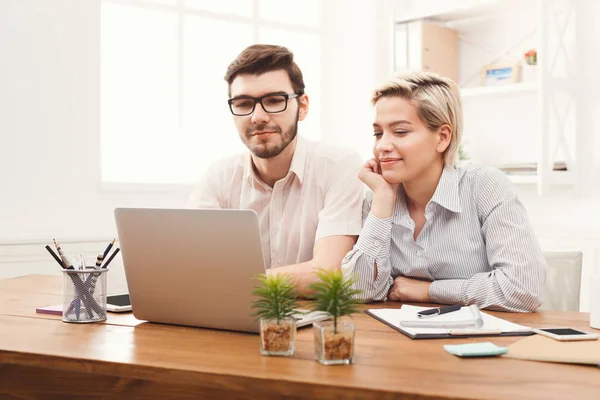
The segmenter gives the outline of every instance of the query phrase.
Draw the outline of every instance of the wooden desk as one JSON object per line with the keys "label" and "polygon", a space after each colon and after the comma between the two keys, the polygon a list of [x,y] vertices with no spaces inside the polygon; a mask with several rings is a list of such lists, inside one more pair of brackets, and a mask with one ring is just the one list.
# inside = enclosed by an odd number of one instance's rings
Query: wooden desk
{"label": "wooden desk", "polygon": [[[314,361],[312,332],[310,328],[298,330],[296,354],[290,358],[264,357],[259,354],[259,339],[257,335],[154,324],[136,320],[131,314],[122,315],[110,314],[107,322],[82,325],[64,323],[56,316],[35,314],[35,307],[60,303],[60,280],[56,277],[34,275],[0,281],[0,398],[23,399],[91,399],[142,398],[146,399],[249,398],[271,399],[280,397],[359,399],[386,398],[453,399],[531,399],[600,398],[600,371],[596,367],[535,362],[501,358],[462,359],[444,352],[442,344],[490,340],[497,345],[510,345],[520,337],[413,341],[363,313],[353,317],[357,327],[355,364],[348,366],[323,366]],[[584,313],[546,312],[534,314],[491,313],[514,322],[534,326],[564,325],[588,329],[588,315]],[[377,306],[394,307],[400,304],[386,303]]]}

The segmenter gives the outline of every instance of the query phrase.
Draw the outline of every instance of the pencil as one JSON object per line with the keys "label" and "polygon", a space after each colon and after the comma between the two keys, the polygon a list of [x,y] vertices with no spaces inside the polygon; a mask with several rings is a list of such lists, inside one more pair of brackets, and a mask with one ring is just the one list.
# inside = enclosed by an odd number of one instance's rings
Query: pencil
{"label": "pencil", "polygon": [[65,267],[63,263],[56,254],[50,247],[51,246],[47,245],[45,247],[47,250],[57,262],[61,267],[62,268],[64,269]]}
{"label": "pencil", "polygon": [[61,248],[59,244],[57,243],[55,239],[53,239],[54,244],[60,257],[63,261],[63,263],[65,267],[65,269],[74,269],[70,262],[68,260],[64,255],[61,250]]}
{"label": "pencil", "polygon": [[102,267],[103,268],[107,268],[107,267],[120,250],[120,248],[117,248],[112,254],[110,257]]}
{"label": "pencil", "polygon": [[105,250],[103,254],[102,259],[106,259],[107,256],[109,252],[113,246],[115,242],[115,239],[113,239],[109,244]]}

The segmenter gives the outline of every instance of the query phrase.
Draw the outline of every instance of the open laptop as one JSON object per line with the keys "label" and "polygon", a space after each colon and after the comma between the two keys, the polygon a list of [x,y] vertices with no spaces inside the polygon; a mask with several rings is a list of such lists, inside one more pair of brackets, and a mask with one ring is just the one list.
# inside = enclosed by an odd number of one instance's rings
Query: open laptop
{"label": "open laptop", "polygon": [[[260,325],[251,314],[252,291],[257,283],[255,276],[265,270],[257,216],[253,210],[233,210],[118,208],[114,212],[126,278],[134,316],[139,319],[153,322],[257,333]],[[316,312],[298,316],[297,326],[301,327],[328,318],[327,314]]]}

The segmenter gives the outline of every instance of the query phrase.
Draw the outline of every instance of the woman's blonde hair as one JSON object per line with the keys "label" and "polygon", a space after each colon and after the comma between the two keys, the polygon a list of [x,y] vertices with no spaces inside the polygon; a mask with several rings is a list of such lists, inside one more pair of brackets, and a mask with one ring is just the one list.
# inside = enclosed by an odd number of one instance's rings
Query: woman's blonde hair
{"label": "woman's blonde hair", "polygon": [[454,165],[455,163],[462,134],[462,107],[458,85],[450,79],[431,72],[410,72],[396,75],[374,90],[372,98],[373,105],[383,97],[391,97],[395,96],[403,98],[411,102],[416,107],[419,118],[433,131],[438,129],[444,124],[448,124],[451,128],[451,141],[444,153],[444,160],[446,165]]}

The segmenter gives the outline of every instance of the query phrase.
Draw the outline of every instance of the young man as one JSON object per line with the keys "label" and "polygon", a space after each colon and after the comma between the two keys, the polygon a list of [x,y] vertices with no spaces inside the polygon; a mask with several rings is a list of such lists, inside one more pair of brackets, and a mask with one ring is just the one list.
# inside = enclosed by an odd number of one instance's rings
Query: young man
{"label": "young man", "polygon": [[240,137],[250,152],[227,158],[211,166],[201,183],[191,195],[186,207],[194,208],[253,209],[258,215],[263,252],[268,273],[288,273],[295,278],[301,295],[307,295],[307,286],[314,281],[314,272],[320,268],[339,269],[344,256],[353,246],[362,226],[362,203],[364,195],[363,185],[357,177],[356,172],[362,163],[358,154],[349,150],[310,142],[297,136],[298,121],[306,119],[310,101],[305,93],[302,73],[293,59],[293,55],[287,48],[271,45],[252,45],[244,50],[229,66],[225,78],[229,86],[229,106]]}

